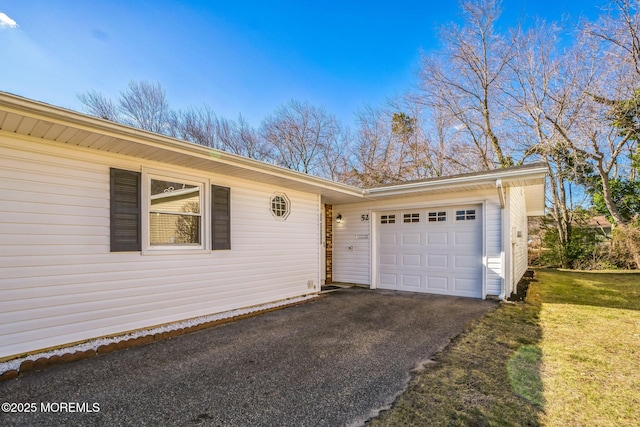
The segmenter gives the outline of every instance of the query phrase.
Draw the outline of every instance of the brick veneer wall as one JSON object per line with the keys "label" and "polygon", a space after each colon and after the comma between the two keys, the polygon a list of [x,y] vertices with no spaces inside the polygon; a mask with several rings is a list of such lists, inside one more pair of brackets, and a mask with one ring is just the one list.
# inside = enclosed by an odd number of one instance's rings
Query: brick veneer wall
{"label": "brick veneer wall", "polygon": [[325,283],[328,284],[333,282],[332,277],[332,205],[325,204],[325,230],[326,252],[326,278]]}

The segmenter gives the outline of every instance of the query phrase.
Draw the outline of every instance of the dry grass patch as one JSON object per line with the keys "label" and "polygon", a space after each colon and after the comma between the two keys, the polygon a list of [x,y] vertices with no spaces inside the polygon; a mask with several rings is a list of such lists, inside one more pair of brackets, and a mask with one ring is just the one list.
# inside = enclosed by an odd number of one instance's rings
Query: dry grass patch
{"label": "dry grass patch", "polygon": [[540,270],[530,288],[526,304],[503,304],[458,338],[416,377],[391,410],[372,421],[371,425],[450,426],[640,426],[640,274],[581,273]]}
{"label": "dry grass patch", "polygon": [[401,425],[430,426],[538,425],[541,408],[540,358],[537,344],[541,336],[538,324],[538,308],[528,304],[503,304],[500,308],[488,314],[471,329],[459,337],[415,378],[409,389],[396,403],[393,408],[374,421],[371,425],[396,426]]}

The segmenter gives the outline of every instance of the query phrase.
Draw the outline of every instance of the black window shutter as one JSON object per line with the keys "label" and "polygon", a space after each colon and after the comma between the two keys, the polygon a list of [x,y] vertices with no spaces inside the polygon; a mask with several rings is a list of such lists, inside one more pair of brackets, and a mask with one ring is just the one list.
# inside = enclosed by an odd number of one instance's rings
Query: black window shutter
{"label": "black window shutter", "polygon": [[112,168],[110,170],[110,252],[135,251],[141,251],[141,172],[123,170]]}
{"label": "black window shutter", "polygon": [[230,188],[220,186],[212,185],[211,192],[212,204],[211,202],[212,228],[212,250],[218,250],[231,249],[230,228]]}

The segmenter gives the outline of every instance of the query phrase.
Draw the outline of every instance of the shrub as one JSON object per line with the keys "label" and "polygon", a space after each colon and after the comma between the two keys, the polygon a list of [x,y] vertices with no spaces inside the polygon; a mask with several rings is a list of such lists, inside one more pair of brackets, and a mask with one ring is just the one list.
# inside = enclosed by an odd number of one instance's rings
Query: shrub
{"label": "shrub", "polygon": [[610,250],[611,261],[621,268],[632,269],[639,268],[638,261],[638,252],[640,248],[640,220],[636,219],[635,221],[625,226],[615,228],[612,233],[612,240]]}
{"label": "shrub", "polygon": [[566,268],[583,269],[599,269],[601,264],[607,260],[607,251],[603,250],[603,237],[595,230],[589,227],[581,226],[574,226],[572,230],[570,242],[564,244],[560,241],[557,229],[553,228],[547,230],[543,239],[543,245],[546,250],[543,254],[541,260],[542,264],[549,266],[558,266]]}

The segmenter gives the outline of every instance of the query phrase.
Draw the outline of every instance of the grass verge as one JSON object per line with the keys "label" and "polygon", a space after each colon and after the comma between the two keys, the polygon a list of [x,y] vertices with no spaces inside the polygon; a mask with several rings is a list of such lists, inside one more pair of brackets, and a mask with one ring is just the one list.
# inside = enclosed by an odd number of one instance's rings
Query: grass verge
{"label": "grass verge", "polygon": [[540,316],[543,338],[541,345],[543,356],[542,380],[546,402],[542,419],[544,425],[635,426],[640,425],[640,274],[612,274],[576,273],[541,270],[538,275],[539,284],[533,285],[528,298],[541,307]]}
{"label": "grass verge", "polygon": [[420,425],[439,426],[515,426],[560,425],[619,426],[640,424],[640,275],[578,273],[541,270],[531,285],[527,302],[523,304],[502,304],[457,339],[420,372],[392,409],[370,423],[375,426]]}

